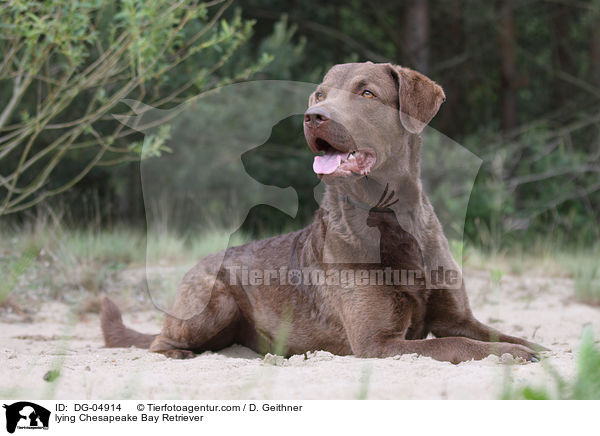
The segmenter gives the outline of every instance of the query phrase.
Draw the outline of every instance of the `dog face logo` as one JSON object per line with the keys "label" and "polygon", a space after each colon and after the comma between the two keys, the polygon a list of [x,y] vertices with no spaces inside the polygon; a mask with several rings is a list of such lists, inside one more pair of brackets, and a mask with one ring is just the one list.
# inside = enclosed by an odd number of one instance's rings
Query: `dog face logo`
{"label": "dog face logo", "polygon": [[48,410],[34,403],[22,401],[8,405],[2,405],[6,410],[6,428],[9,433],[14,433],[16,429],[48,429],[50,416],[51,412]]}
{"label": "dog face logo", "polygon": [[[405,244],[407,250],[423,258],[425,277],[431,277],[431,271],[459,269],[446,250],[443,257],[419,248],[421,233],[415,232],[409,206],[422,197],[400,192],[385,205],[393,214],[371,212],[380,191],[366,202],[353,195],[356,181],[368,177],[379,181],[382,189],[390,182],[418,176],[420,181],[405,185],[413,188],[422,185],[448,238],[461,246],[467,207],[481,160],[465,148],[431,128],[419,125],[416,119],[408,127],[421,131],[426,146],[399,144],[400,139],[406,136],[402,127],[410,115],[399,118],[395,84],[388,72],[389,66],[379,66],[385,73],[382,78],[390,90],[388,104],[366,99],[341,86],[329,86],[327,99],[309,106],[328,112],[307,112],[307,101],[318,84],[286,81],[253,81],[229,85],[201,94],[174,108],[164,110],[131,100],[122,101],[131,108],[132,115],[114,115],[123,124],[144,134],[144,140],[139,149],[140,157],[155,156],[140,163],[142,189],[148,233],[146,251],[149,266],[162,256],[161,236],[156,231],[170,230],[196,236],[193,243],[210,244],[215,265],[233,265],[253,269],[255,255],[225,258],[228,247],[235,246],[258,229],[269,229],[277,222],[278,233],[288,229],[298,230],[305,226],[324,200],[325,182],[337,185],[355,222],[361,221],[360,234],[365,242],[359,250],[347,249],[346,241],[354,240],[353,230],[339,224],[338,214],[324,215],[323,247],[320,254],[324,265],[353,264],[381,264],[381,230],[385,227],[399,235],[416,237]],[[188,319],[200,313],[210,300],[210,291],[194,301],[194,305],[174,305],[175,293],[164,293],[165,277],[149,268],[145,277],[149,295],[156,306],[175,318]],[[204,274],[201,287],[214,289],[218,274]],[[222,238],[205,231],[216,224],[225,231]],[[295,286],[303,280],[290,271],[289,284]],[[295,129],[297,142],[284,146]],[[157,148],[165,146],[169,153],[157,153]],[[393,164],[384,165],[385,157],[393,158]],[[430,116],[416,113],[424,123]],[[399,238],[387,239],[387,248]],[[312,134],[302,135],[305,126]],[[374,153],[379,157],[380,163],[373,161]]]}

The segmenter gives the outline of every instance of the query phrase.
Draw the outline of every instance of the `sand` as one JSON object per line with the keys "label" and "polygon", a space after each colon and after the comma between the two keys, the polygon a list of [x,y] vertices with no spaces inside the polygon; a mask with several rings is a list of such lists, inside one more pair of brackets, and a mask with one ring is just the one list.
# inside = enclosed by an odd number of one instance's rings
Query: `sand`
{"label": "sand", "polygon": [[[510,359],[491,356],[481,361],[471,361],[456,365],[414,355],[406,355],[383,359],[361,359],[350,356],[341,357],[320,351],[287,359],[277,356],[261,356],[242,346],[232,346],[218,353],[206,352],[191,360],[177,361],[139,349],[107,349],[103,347],[97,314],[77,315],[67,303],[49,302],[33,316],[25,317],[5,311],[0,316],[0,391],[1,398],[108,399],[466,399],[496,399],[501,394],[506,376],[516,384],[552,385],[551,367],[567,378],[575,375],[577,350],[583,328],[590,324],[598,336],[600,329],[600,308],[578,303],[573,297],[573,282],[568,278],[504,276],[498,286],[493,285],[487,271],[465,271],[473,312],[481,320],[507,333],[517,335],[552,348],[540,363],[515,363]],[[158,332],[160,325],[159,314],[153,310],[124,312],[126,324],[149,333]],[[48,371],[58,368],[61,374],[55,381],[45,381]]]}

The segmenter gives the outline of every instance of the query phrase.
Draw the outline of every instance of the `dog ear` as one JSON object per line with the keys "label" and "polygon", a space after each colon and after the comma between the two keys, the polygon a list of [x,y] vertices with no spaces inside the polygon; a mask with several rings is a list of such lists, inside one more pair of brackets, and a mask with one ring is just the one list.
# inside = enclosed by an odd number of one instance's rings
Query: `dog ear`
{"label": "dog ear", "polygon": [[411,69],[391,64],[392,74],[397,82],[399,98],[399,103],[400,119],[405,129],[414,134],[419,134],[437,113],[441,105],[445,100],[445,95],[442,87],[424,75]]}

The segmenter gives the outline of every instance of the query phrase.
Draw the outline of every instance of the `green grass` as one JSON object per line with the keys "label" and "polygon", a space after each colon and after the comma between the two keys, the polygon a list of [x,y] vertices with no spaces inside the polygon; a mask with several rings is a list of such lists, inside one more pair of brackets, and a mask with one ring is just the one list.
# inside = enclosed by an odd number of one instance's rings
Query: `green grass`
{"label": "green grass", "polygon": [[580,301],[594,305],[600,305],[600,267],[598,264],[597,256],[596,258],[584,260],[572,267],[574,279],[575,295]]}
{"label": "green grass", "polygon": [[552,278],[569,278],[573,280],[573,298],[583,303],[596,306],[600,305],[600,244],[590,247],[568,247],[552,241],[540,239],[524,247],[520,246],[501,250],[485,250],[468,246],[463,249],[464,257],[463,267],[467,268],[489,270],[492,285],[497,286],[502,274],[521,276],[533,275],[537,277]]}
{"label": "green grass", "polygon": [[520,275],[531,273],[546,277],[571,277],[575,279],[579,277],[588,277],[595,272],[595,278],[599,277],[600,260],[600,243],[590,246],[569,246],[550,239],[540,239],[519,245],[514,245],[509,248],[495,249],[487,249],[466,244],[463,246],[464,262],[466,267],[486,269],[492,268],[504,271],[509,274]]}
{"label": "green grass", "polygon": [[151,232],[147,236],[140,230],[124,228],[115,228],[108,230],[70,230],[60,225],[45,222],[40,225],[31,225],[9,231],[5,227],[0,233],[0,277],[0,304],[8,298],[25,301],[33,295],[43,299],[77,299],[85,294],[94,295],[110,290],[130,293],[131,289],[122,289],[124,285],[118,274],[127,268],[133,267],[193,264],[206,255],[232,245],[238,245],[246,242],[247,238],[239,237],[230,239],[231,232],[224,230],[214,230],[204,235],[197,235],[187,238],[173,233]]}
{"label": "green grass", "polygon": [[510,379],[506,378],[502,399],[548,400],[556,399],[565,400],[600,400],[600,348],[595,342],[591,329],[586,329],[582,337],[577,364],[577,373],[574,380],[567,380],[546,363],[546,367],[552,376],[553,386],[540,386],[528,385],[514,388]]}
{"label": "green grass", "polygon": [[20,278],[27,270],[31,265],[39,253],[39,251],[33,249],[29,249],[8,260],[8,262],[0,264],[0,276],[4,278],[0,283],[0,304],[4,301],[17,284]]}
{"label": "green grass", "polygon": [[363,366],[359,382],[359,389],[355,399],[361,400],[365,400],[368,398],[368,394],[370,385],[371,378],[373,370],[372,366],[368,362]]}

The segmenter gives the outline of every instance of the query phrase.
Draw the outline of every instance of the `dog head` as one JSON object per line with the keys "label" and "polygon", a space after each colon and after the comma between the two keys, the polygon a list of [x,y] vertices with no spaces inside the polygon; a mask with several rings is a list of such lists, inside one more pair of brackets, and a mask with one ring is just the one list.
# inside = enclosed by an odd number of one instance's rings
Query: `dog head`
{"label": "dog head", "polygon": [[436,114],[445,98],[442,88],[426,76],[410,69],[390,64],[375,64],[368,62],[343,64],[332,67],[309,99],[309,107],[304,116],[304,133],[310,149],[316,154],[313,166],[315,173],[328,184],[348,183],[368,175],[376,176],[383,171],[409,159],[408,141],[401,139],[411,135],[418,135]]}

